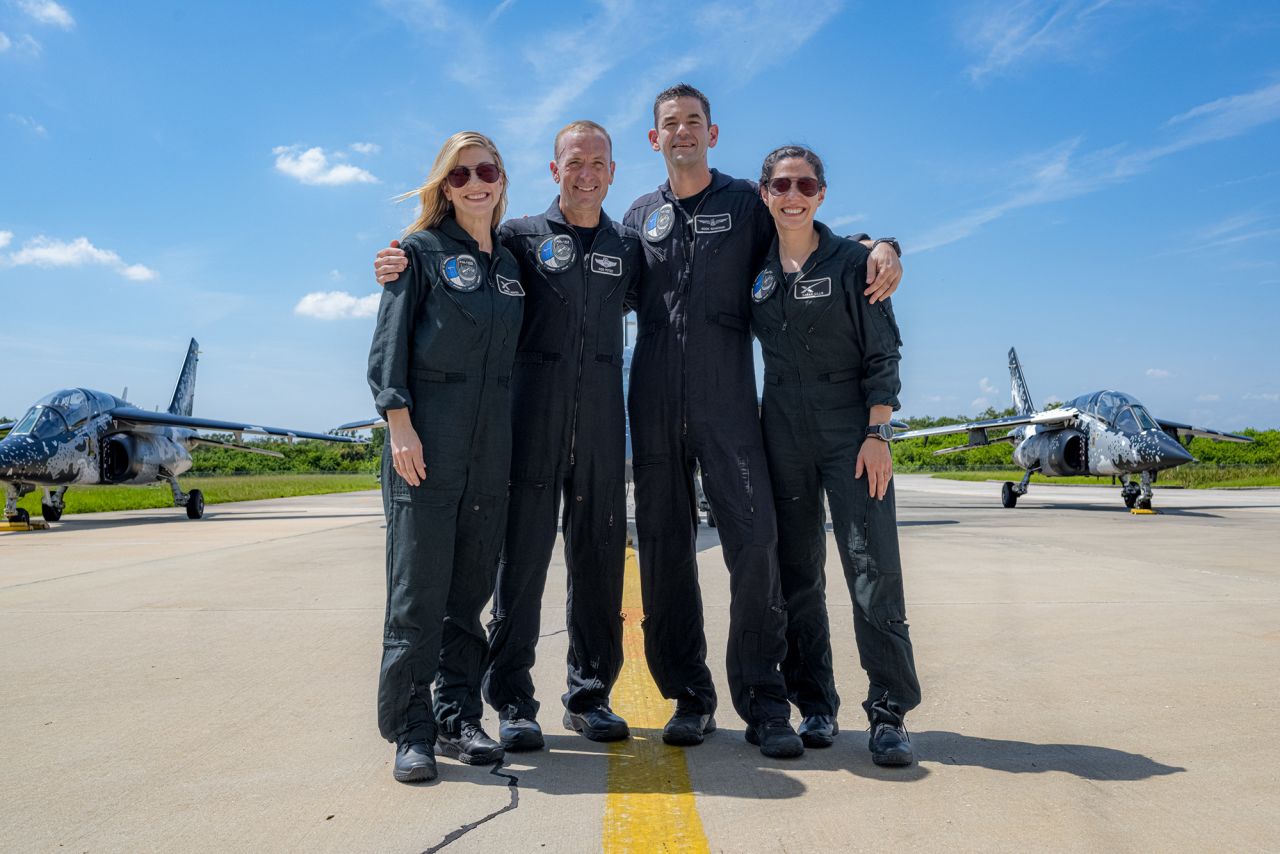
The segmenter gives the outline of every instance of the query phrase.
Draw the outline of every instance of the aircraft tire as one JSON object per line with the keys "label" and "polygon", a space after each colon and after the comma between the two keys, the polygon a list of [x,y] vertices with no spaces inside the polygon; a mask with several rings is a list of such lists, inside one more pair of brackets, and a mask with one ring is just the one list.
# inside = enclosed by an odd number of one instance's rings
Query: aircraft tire
{"label": "aircraft tire", "polygon": [[204,498],[201,490],[195,489],[188,494],[188,498],[186,506],[186,512],[189,519],[199,519],[203,517],[205,506]]}
{"label": "aircraft tire", "polygon": [[713,512],[708,508],[706,516],[706,523],[709,528],[713,528],[717,527],[717,523]]}
{"label": "aircraft tire", "polygon": [[1138,496],[1136,493],[1128,492],[1123,493],[1123,500],[1127,508],[1133,509],[1137,501]]}
{"label": "aircraft tire", "polygon": [[30,513],[24,508],[18,508],[14,516],[10,518],[10,521],[23,524],[28,524],[30,520]]}
{"label": "aircraft tire", "polygon": [[41,514],[45,521],[52,522],[58,522],[63,514],[63,510],[42,502],[41,507]]}
{"label": "aircraft tire", "polygon": [[1139,499],[1135,501],[1136,509],[1143,510],[1152,510],[1152,502],[1149,500]]}
{"label": "aircraft tire", "polygon": [[1001,502],[1003,507],[1008,508],[1012,508],[1016,507],[1018,496],[1014,490],[1014,486],[1012,482],[1005,482],[1002,487],[1001,496]]}

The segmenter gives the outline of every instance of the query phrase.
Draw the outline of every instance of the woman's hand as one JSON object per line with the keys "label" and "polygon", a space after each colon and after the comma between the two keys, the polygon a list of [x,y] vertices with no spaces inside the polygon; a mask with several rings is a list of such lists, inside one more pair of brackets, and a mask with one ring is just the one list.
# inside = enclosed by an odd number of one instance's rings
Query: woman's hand
{"label": "woman's hand", "polygon": [[869,495],[878,500],[883,500],[892,477],[892,458],[888,443],[880,439],[868,437],[863,442],[856,461],[855,477],[859,479],[866,470]]}
{"label": "woman's hand", "polygon": [[411,486],[419,486],[426,477],[425,465],[421,441],[412,424],[409,410],[405,408],[386,411],[394,470]]}

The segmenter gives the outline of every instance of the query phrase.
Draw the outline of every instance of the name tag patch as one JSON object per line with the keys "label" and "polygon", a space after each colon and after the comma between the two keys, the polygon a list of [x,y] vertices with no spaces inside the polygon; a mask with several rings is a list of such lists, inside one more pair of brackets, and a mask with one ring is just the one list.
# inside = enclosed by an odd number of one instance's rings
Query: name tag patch
{"label": "name tag patch", "polygon": [[446,257],[441,263],[442,273],[449,287],[462,292],[471,292],[479,288],[481,281],[479,266],[474,257],[465,254]]}
{"label": "name tag patch", "polygon": [[651,243],[656,243],[666,238],[671,231],[674,224],[675,217],[672,203],[667,203],[651,212],[644,222],[643,233],[645,239]]}
{"label": "name tag patch", "polygon": [[701,214],[694,217],[694,233],[707,234],[725,232],[731,230],[732,224],[731,213],[721,214]]}
{"label": "name tag patch", "polygon": [[501,294],[512,296],[525,296],[525,293],[519,280],[509,279],[499,274],[496,277],[497,288]]}
{"label": "name tag patch", "polygon": [[620,257],[604,255],[599,253],[593,253],[591,256],[590,269],[594,272],[614,276],[622,276],[622,266]]}
{"label": "name tag patch", "polygon": [[829,297],[832,292],[832,279],[827,277],[822,279],[797,281],[795,287],[795,299],[802,300]]}

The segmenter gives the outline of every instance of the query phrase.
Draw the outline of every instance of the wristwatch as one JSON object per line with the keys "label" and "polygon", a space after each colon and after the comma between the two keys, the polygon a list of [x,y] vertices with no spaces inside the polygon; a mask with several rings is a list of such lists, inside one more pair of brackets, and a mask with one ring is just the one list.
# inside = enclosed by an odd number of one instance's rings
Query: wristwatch
{"label": "wristwatch", "polygon": [[865,438],[875,438],[890,444],[894,435],[894,430],[892,426],[887,424],[870,425],[866,427],[865,434]]}
{"label": "wristwatch", "polygon": [[872,245],[872,249],[883,243],[890,245],[898,257],[901,257],[902,253],[900,245],[896,238],[890,237],[883,237],[875,240]]}

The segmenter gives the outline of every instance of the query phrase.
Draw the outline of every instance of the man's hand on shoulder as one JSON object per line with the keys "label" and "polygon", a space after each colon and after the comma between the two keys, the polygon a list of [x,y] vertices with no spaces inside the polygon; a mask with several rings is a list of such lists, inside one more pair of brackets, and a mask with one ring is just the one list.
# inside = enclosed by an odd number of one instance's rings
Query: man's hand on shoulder
{"label": "man's hand on shoulder", "polygon": [[376,280],[380,285],[384,285],[398,278],[401,273],[408,267],[408,259],[398,240],[392,240],[389,247],[379,250],[376,256],[374,265]]}
{"label": "man's hand on shoulder", "polygon": [[878,242],[872,249],[867,266],[867,287],[863,294],[868,296],[871,304],[890,297],[897,289],[903,275],[903,271],[899,257],[891,244],[886,242]]}

